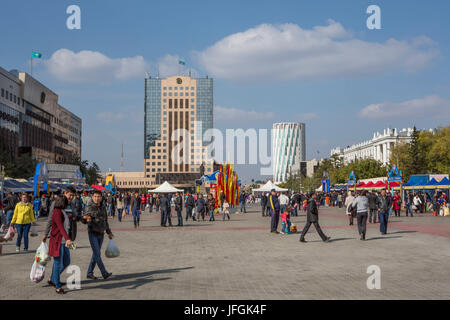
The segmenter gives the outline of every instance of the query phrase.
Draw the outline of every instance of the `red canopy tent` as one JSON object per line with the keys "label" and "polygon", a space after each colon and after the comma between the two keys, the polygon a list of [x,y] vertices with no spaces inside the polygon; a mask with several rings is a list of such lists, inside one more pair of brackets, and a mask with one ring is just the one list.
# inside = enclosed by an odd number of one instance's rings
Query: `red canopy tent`
{"label": "red canopy tent", "polygon": [[390,186],[391,188],[395,187],[399,187],[400,186],[400,182],[396,181],[392,181],[391,183],[390,181]]}
{"label": "red canopy tent", "polygon": [[91,185],[91,187],[99,191],[109,191],[109,190],[100,185],[93,185],[95,184]]}
{"label": "red canopy tent", "polygon": [[373,187],[376,188],[386,188],[386,183],[382,181],[377,181],[379,182],[375,183]]}
{"label": "red canopy tent", "polygon": [[369,181],[365,186],[364,188],[373,188],[375,184],[371,181]]}
{"label": "red canopy tent", "polygon": [[363,188],[365,188],[366,184],[363,182],[362,182],[356,185],[357,190],[358,189]]}

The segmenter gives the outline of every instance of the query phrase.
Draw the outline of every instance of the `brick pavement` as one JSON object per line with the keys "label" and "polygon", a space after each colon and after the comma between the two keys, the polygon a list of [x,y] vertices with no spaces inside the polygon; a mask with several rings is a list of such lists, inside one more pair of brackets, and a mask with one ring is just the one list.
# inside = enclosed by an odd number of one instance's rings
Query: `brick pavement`
{"label": "brick pavement", "polygon": [[[29,279],[29,273],[33,260],[33,252],[15,254],[15,243],[11,242],[3,246],[3,254],[0,258],[0,299],[213,299],[450,299],[450,293],[450,219],[446,217],[433,217],[426,215],[411,217],[391,217],[387,236],[380,236],[377,225],[368,224],[367,242],[358,241],[356,226],[349,226],[344,211],[336,208],[320,208],[320,223],[326,234],[332,237],[331,243],[322,243],[313,226],[306,238],[309,243],[303,244],[298,241],[299,235],[274,235],[269,233],[270,218],[260,216],[260,208],[256,206],[243,215],[232,214],[232,220],[223,222],[218,215],[215,222],[197,222],[189,221],[185,227],[161,228],[159,214],[145,212],[139,230],[134,230],[131,217],[127,216],[122,223],[109,220],[122,256],[113,259],[103,258],[105,264],[113,276],[107,280],[90,281],[84,278],[91,254],[85,226],[81,224],[77,241],[78,248],[71,253],[72,264],[80,265],[82,272],[82,290],[70,290],[65,296],[56,295],[53,288],[47,286],[46,281],[50,275],[52,263],[47,266],[45,281],[35,285]],[[381,290],[369,290],[366,286],[368,265],[378,265],[381,269]],[[305,215],[292,219],[301,231],[305,220]],[[38,247],[41,236],[30,239],[30,250]],[[45,221],[39,220],[40,230],[44,229]]]}

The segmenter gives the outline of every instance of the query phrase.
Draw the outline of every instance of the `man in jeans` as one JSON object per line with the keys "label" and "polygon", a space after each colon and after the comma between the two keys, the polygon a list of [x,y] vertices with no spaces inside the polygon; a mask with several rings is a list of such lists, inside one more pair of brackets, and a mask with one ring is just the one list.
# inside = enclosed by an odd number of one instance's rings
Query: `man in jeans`
{"label": "man in jeans", "polygon": [[9,227],[11,223],[11,221],[13,217],[15,207],[19,200],[16,196],[11,193],[8,193],[7,197],[3,200],[4,210],[4,211],[6,214],[6,226]]}
{"label": "man in jeans", "polygon": [[82,222],[88,224],[88,236],[92,251],[92,255],[87,274],[87,279],[98,279],[94,275],[94,269],[97,264],[104,279],[109,278],[113,273],[108,273],[101,259],[101,249],[104,238],[105,230],[110,240],[114,237],[109,227],[107,213],[105,207],[101,205],[102,199],[102,195],[100,191],[95,191],[92,196],[92,203],[90,203],[86,209]]}
{"label": "man in jeans", "polygon": [[384,189],[381,191],[381,195],[378,198],[377,202],[378,210],[380,225],[380,231],[382,235],[385,235],[387,232],[388,219],[389,215],[389,210],[392,206],[392,202],[390,197],[386,195],[386,191]]}

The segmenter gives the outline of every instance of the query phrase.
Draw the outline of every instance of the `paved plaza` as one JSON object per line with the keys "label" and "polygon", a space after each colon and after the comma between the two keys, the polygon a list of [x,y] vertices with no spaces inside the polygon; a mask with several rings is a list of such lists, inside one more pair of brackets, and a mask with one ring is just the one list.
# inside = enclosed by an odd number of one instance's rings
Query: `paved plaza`
{"label": "paved plaza", "polygon": [[[45,280],[38,284],[31,282],[29,276],[35,250],[39,245],[47,218],[39,219],[40,237],[30,238],[30,253],[15,253],[15,241],[3,245],[3,254],[0,258],[0,299],[203,299],[438,299],[450,299],[450,218],[421,215],[413,217],[391,217],[387,235],[381,236],[377,225],[368,224],[367,241],[360,241],[356,226],[348,226],[348,221],[343,209],[333,208],[319,208],[320,223],[325,233],[333,238],[329,243],[322,243],[313,226],[306,237],[307,243],[299,243],[299,234],[275,235],[269,232],[270,217],[261,217],[259,205],[249,208],[248,214],[233,214],[230,221],[223,222],[218,214],[215,222],[189,222],[183,227],[161,228],[159,214],[146,212],[142,215],[141,226],[137,231],[133,228],[132,217],[127,216],[122,223],[110,218],[110,225],[121,252],[121,257],[110,259],[103,256],[107,241],[106,236],[102,252],[104,264],[113,275],[109,280],[89,280],[85,278],[91,254],[85,225],[79,224],[79,231],[76,242],[79,248],[71,252],[71,263],[80,266],[82,274],[81,290],[70,290],[62,297],[46,284],[51,272],[52,262],[47,265]],[[380,266],[381,273],[381,289],[368,290],[366,283],[368,278],[367,268],[372,265]],[[300,232],[306,219],[305,214],[292,218]],[[64,273],[61,280],[65,282],[68,275]],[[96,268],[96,277],[101,275]]]}

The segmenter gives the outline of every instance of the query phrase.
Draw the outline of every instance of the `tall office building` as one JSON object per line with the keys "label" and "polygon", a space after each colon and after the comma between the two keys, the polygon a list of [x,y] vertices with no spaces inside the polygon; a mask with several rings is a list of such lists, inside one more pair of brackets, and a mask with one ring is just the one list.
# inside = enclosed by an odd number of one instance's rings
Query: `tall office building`
{"label": "tall office building", "polygon": [[157,183],[164,182],[156,180],[181,180],[170,177],[184,177],[187,181],[200,174],[202,164],[205,173],[211,173],[213,169],[213,160],[208,158],[206,148],[208,141],[203,141],[202,137],[205,131],[213,127],[213,78],[192,78],[188,76],[177,75],[161,79],[149,77],[145,79],[145,110],[144,139],[145,177],[153,180]]}
{"label": "tall office building", "polygon": [[38,161],[44,161],[48,163],[66,163],[71,157],[76,152],[81,158],[81,138],[82,120],[58,103],[58,95],[49,89],[40,82],[26,73],[15,70],[7,71],[0,66],[0,148],[7,151],[15,158],[22,154],[28,154]]}
{"label": "tall office building", "polygon": [[273,176],[275,183],[283,182],[288,179],[290,173],[295,174],[301,170],[301,162],[304,162],[306,158],[305,123],[303,123],[273,123],[272,138]]}

